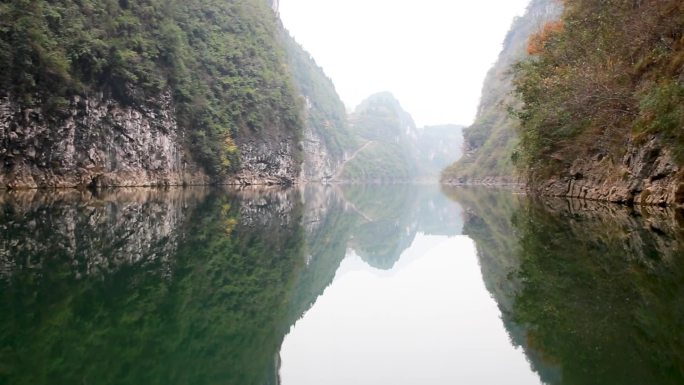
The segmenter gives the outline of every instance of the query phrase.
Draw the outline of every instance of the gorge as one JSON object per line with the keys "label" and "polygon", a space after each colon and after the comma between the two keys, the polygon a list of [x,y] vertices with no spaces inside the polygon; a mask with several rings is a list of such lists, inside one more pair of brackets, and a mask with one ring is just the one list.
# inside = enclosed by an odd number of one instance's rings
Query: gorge
{"label": "gorge", "polygon": [[[226,384],[231,385],[442,385],[446,384],[593,385],[684,384],[684,7],[682,0],[483,0],[476,2],[436,2],[277,0],[0,0],[0,385]],[[469,110],[455,95],[473,95],[467,84],[484,80],[478,110],[470,127],[441,110],[446,99],[453,111]],[[302,45],[291,21],[312,25],[317,44]],[[516,14],[494,66],[484,75],[497,53],[484,54]],[[303,18],[287,19],[292,8]]]}
{"label": "gorge", "polygon": [[[85,3],[33,1],[31,13],[20,4],[3,4],[1,38],[4,49],[1,59],[7,70],[0,80],[0,188],[148,186],[215,184],[291,184],[301,181],[328,181],[337,177],[356,180],[396,178],[391,171],[359,176],[342,168],[368,140],[361,131],[350,126],[346,111],[330,79],[303,48],[293,40],[277,17],[278,2],[266,4],[260,0],[244,0],[232,3],[205,5],[200,2],[115,3],[100,1]],[[458,126],[451,130],[420,130],[397,130],[395,139],[404,143],[398,152],[410,152],[409,143],[429,138],[433,143],[451,141],[436,150],[421,145],[421,155],[393,153],[383,166],[397,162],[404,180],[417,177],[417,170],[435,180],[440,169],[458,158],[459,142]],[[408,116],[395,101],[386,119]],[[209,27],[212,34],[200,32]]]}

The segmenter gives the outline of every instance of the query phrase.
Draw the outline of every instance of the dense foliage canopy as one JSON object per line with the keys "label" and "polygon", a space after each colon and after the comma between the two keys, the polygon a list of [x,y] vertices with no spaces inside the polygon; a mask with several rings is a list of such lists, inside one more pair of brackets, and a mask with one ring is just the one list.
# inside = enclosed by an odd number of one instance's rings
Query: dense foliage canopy
{"label": "dense foliage canopy", "polygon": [[236,134],[242,130],[257,132],[278,124],[296,132],[300,127],[300,101],[294,89],[277,34],[281,26],[267,3],[261,0],[222,1],[218,0],[2,0],[0,7],[0,93],[11,95],[27,107],[39,106],[58,112],[68,106],[71,96],[103,93],[127,104],[152,103],[160,93],[168,92],[172,94],[179,122],[194,156],[204,164],[210,173],[221,174],[229,171],[237,159]]}
{"label": "dense foliage canopy", "polygon": [[617,160],[622,158],[626,143],[631,140],[637,143],[645,137],[656,135],[669,145],[681,163],[684,146],[684,4],[679,0],[647,0],[643,1],[609,0],[566,0],[564,13],[560,21],[548,24],[529,41],[528,52],[534,56],[516,66],[515,87],[524,104],[517,112],[521,125],[519,132],[521,139],[520,152],[521,164],[530,173],[543,176],[565,167],[579,157],[593,157]]}

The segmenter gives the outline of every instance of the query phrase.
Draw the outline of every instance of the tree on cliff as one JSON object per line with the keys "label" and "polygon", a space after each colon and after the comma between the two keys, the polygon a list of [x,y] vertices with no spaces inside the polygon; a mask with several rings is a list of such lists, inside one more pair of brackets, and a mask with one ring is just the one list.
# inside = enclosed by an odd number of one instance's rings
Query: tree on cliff
{"label": "tree on cliff", "polygon": [[237,152],[234,140],[238,132],[266,133],[275,124],[297,133],[301,128],[301,102],[293,86],[283,50],[277,39],[279,23],[268,3],[262,0],[221,1],[217,0],[8,0],[0,3],[0,96],[9,96],[27,108],[39,107],[57,119],[74,95],[103,94],[125,104],[153,103],[160,93],[169,92],[173,95],[178,121],[193,157],[203,163],[208,172],[219,175],[229,172],[236,166]]}
{"label": "tree on cliff", "polygon": [[681,0],[636,1],[614,0],[566,0],[562,21],[548,24],[529,40],[528,51],[533,57],[516,65],[515,88],[524,105],[515,112],[520,119],[519,164],[531,178],[550,176],[570,167],[575,159],[586,158],[606,159],[615,163],[622,159],[626,143],[632,141],[636,143],[654,135],[672,150],[680,164],[684,164],[684,4]]}

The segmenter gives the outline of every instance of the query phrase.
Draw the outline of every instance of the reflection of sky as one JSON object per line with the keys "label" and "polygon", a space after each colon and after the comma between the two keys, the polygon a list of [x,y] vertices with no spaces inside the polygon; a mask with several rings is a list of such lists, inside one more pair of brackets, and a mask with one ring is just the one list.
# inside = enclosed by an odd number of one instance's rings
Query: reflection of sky
{"label": "reflection of sky", "polygon": [[284,385],[334,384],[457,384],[539,384],[538,378],[531,370],[522,351],[511,346],[496,304],[485,288],[478,264],[474,242],[466,237],[430,236],[419,234],[394,267],[385,272],[371,268],[352,253],[342,263],[333,282],[310,310],[299,320],[285,340],[281,352],[281,380]]}

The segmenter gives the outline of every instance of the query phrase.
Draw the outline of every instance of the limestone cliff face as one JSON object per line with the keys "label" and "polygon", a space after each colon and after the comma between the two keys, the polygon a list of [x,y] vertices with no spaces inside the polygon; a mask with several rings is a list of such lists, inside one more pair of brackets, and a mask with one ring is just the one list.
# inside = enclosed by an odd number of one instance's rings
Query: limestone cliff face
{"label": "limestone cliff face", "polygon": [[[515,77],[515,89],[522,103],[516,114],[520,119],[518,151],[515,155],[532,191],[547,195],[557,195],[625,203],[666,205],[684,203],[684,160],[682,156],[684,117],[684,39],[682,19],[684,3],[679,0],[647,1],[617,7],[607,2],[568,2],[558,24],[548,25],[542,33],[530,41],[530,51],[534,56],[518,65]],[[549,32],[554,36],[545,40]]]}
{"label": "limestone cliff face", "polygon": [[343,162],[343,159],[338,158],[331,155],[326,145],[324,138],[313,125],[309,124],[304,128],[303,150],[305,157],[302,167],[302,172],[301,179],[304,181],[328,181],[334,178]]}
{"label": "limestone cliff face", "polygon": [[47,113],[40,108],[23,108],[10,95],[0,99],[0,188],[82,187],[195,185],[200,184],[291,184],[297,179],[300,166],[297,159],[298,141],[295,133],[278,127],[270,128],[268,138],[249,133],[237,135],[236,140],[239,149],[240,165],[235,174],[225,178],[210,178],[187,151],[183,128],[178,127],[171,95],[165,94],[143,105],[126,106],[114,100],[98,95],[87,98],[75,96],[68,107],[58,112]]}
{"label": "limestone cliff face", "polygon": [[285,48],[289,66],[296,88],[304,102],[303,111],[304,122],[302,140],[303,161],[300,178],[304,181],[327,181],[334,178],[346,158],[359,146],[348,125],[346,110],[344,105],[336,91],[334,84],[310,54],[289,35],[284,29],[280,36],[280,40]]}
{"label": "limestone cliff face", "polygon": [[177,132],[177,124],[169,95],[163,95],[154,103],[129,107],[100,95],[88,98],[74,97],[68,107],[58,113],[47,113],[39,108],[22,108],[10,95],[0,99],[0,188],[70,187],[83,186],[139,186],[208,183],[206,175],[185,156]]}
{"label": "limestone cliff face", "polygon": [[235,2],[188,0],[151,7],[144,2],[95,0],[87,2],[55,2],[43,1],[3,5],[0,14],[0,114],[0,189],[15,188],[103,186],[146,186],[196,184],[291,184],[299,177],[301,161],[302,104],[286,60],[285,49],[278,37],[285,32],[277,17],[278,1],[248,0]]}
{"label": "limestone cliff face", "polygon": [[564,196],[622,203],[666,205],[684,203],[684,171],[678,165],[670,151],[657,136],[650,136],[645,143],[637,144],[632,138],[626,146],[627,150],[623,158],[616,164],[611,163],[610,157],[597,156],[591,159],[577,159],[564,175],[538,181],[531,181],[529,188],[533,191],[544,195],[557,196]]}
{"label": "limestone cliff face", "polygon": [[297,182],[301,168],[300,154],[302,150],[296,133],[274,125],[266,135],[254,133],[237,133],[236,142],[239,150],[240,164],[236,174],[218,182],[222,184],[247,185],[289,185]]}

